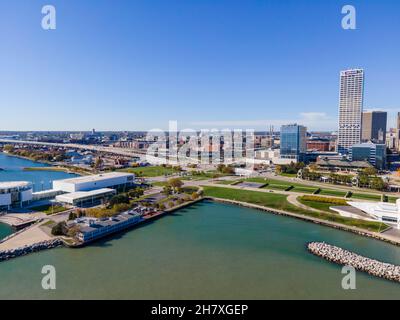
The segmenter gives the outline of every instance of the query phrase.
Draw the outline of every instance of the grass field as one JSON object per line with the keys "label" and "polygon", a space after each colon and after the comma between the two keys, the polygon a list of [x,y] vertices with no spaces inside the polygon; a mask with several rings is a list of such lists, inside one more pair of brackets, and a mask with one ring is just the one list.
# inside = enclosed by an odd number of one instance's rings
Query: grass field
{"label": "grass field", "polygon": [[168,168],[160,166],[150,166],[146,167],[142,167],[130,168],[122,169],[121,171],[130,173],[134,173],[136,175],[140,177],[154,177],[168,175],[179,172],[176,169],[172,168]]}
{"label": "grass field", "polygon": [[337,214],[335,211],[331,210],[330,209],[331,206],[335,206],[335,205],[330,203],[326,203],[315,201],[305,200],[300,197],[299,196],[297,200],[301,203],[307,206],[315,209],[324,211],[328,213]]}
{"label": "grass field", "polygon": [[359,199],[366,200],[379,201],[381,200],[381,196],[377,194],[367,194],[357,193],[353,193],[351,197],[353,199]]}
{"label": "grass field", "polygon": [[341,197],[346,197],[344,196],[348,193],[346,191],[342,191],[330,189],[321,189],[321,191],[317,194],[320,195],[332,196]]}
{"label": "grass field", "polygon": [[287,201],[287,197],[286,195],[244,190],[231,189],[220,187],[210,187],[204,186],[204,195],[218,198],[239,201],[259,205],[275,209],[283,210],[289,212],[333,222],[341,224],[360,228],[376,232],[383,230],[388,226],[381,223],[348,218],[342,217],[336,214],[324,213],[320,213],[302,209],[291,204]]}
{"label": "grass field", "polygon": [[68,209],[60,205],[53,205],[53,207],[51,204],[47,205],[46,205],[29,208],[33,211],[42,212],[46,214],[47,215],[49,215],[65,211]]}

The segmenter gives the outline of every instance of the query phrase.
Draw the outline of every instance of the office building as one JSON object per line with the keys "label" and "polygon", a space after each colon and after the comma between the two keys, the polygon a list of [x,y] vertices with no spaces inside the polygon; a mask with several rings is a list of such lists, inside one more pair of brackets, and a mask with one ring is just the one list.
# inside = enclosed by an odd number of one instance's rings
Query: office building
{"label": "office building", "polygon": [[399,111],[397,115],[396,128],[396,148],[399,152],[400,150],[400,113]]}
{"label": "office building", "polygon": [[387,112],[379,111],[368,111],[362,113],[362,141],[365,142],[371,141],[375,143],[385,143],[386,133],[387,129]]}
{"label": "office building", "polygon": [[284,125],[281,127],[280,138],[280,157],[283,159],[291,159],[295,162],[299,162],[304,161],[304,156],[307,150],[306,142],[306,138],[307,128],[303,126],[295,124],[291,124],[289,125]]}
{"label": "office building", "polygon": [[381,170],[386,168],[386,144],[376,144],[369,142],[368,143],[364,143],[353,145],[350,151],[349,157],[351,161],[367,161],[371,164],[377,169]]}
{"label": "office building", "polygon": [[338,153],[348,153],[352,145],[361,143],[362,118],[363,104],[364,78],[364,71],[361,69],[353,69],[349,70],[341,71],[340,76],[340,86],[339,109]]}

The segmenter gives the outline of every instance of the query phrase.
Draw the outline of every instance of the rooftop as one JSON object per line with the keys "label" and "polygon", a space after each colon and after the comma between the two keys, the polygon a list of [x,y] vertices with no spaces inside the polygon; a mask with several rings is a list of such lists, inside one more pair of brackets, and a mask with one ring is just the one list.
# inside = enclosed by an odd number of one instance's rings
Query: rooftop
{"label": "rooftop", "polygon": [[96,196],[106,194],[112,192],[112,193],[116,193],[117,192],[113,189],[109,188],[101,188],[103,189],[98,189],[90,191],[85,191],[69,193],[57,196],[57,199],[68,200],[72,201],[77,200],[84,198]]}
{"label": "rooftop", "polygon": [[9,182],[0,182],[0,189],[4,189],[19,188],[27,187],[31,185],[31,183],[26,181],[11,181]]}
{"label": "rooftop", "polygon": [[90,182],[94,182],[108,179],[112,178],[136,176],[134,174],[121,172],[111,172],[109,173],[105,173],[101,174],[84,176],[75,178],[71,178],[62,180],[58,180],[56,181],[61,181],[65,183],[70,183],[74,184]]}

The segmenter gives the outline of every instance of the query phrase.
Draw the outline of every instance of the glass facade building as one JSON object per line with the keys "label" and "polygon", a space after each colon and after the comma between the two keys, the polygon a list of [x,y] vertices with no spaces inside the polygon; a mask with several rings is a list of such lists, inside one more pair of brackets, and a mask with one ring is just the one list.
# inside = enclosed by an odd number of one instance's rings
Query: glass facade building
{"label": "glass facade building", "polygon": [[382,170],[386,168],[386,144],[363,143],[359,144],[353,145],[350,152],[349,157],[351,161],[367,161],[373,165],[376,169]]}
{"label": "glass facade building", "polygon": [[307,149],[306,144],[306,136],[307,128],[303,126],[295,124],[285,125],[281,126],[280,141],[280,157],[284,159],[293,159],[293,161],[304,161],[304,157]]}

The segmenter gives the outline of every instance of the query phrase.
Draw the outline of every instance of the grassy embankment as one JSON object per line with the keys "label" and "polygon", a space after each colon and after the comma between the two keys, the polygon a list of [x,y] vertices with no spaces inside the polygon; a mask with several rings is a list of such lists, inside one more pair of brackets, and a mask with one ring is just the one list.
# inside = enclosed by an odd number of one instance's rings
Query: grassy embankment
{"label": "grassy embankment", "polygon": [[262,192],[232,189],[220,187],[212,187],[204,186],[204,195],[217,198],[237,201],[244,202],[274,209],[282,210],[290,213],[294,213],[310,217],[337,223],[348,226],[364,229],[375,232],[378,232],[385,229],[387,226],[378,222],[372,222],[361,220],[342,217],[336,214],[325,213],[321,213],[305,210],[291,204],[287,201],[287,196],[282,194],[274,194]]}
{"label": "grassy embankment", "polygon": [[171,167],[155,166],[149,166],[147,167],[137,167],[127,168],[119,170],[120,171],[125,172],[132,173],[138,176],[139,177],[153,177],[169,175],[180,172],[175,168]]}
{"label": "grassy embankment", "polygon": [[[266,183],[268,184],[262,188],[266,189],[282,191],[287,190],[292,192],[307,193],[312,194],[318,190],[319,190],[318,195],[330,196],[339,197],[345,197],[347,191],[343,190],[344,191],[334,189],[313,187],[309,185],[293,182],[277,180],[273,179],[255,178],[251,178],[243,180],[246,181],[262,183]],[[357,199],[375,201],[381,201],[381,194],[375,193],[376,194],[368,193],[360,193],[356,192],[352,194],[351,199]],[[388,199],[389,202],[394,203],[398,198],[394,196],[389,196]],[[287,189],[291,187],[294,187],[289,190]]]}

